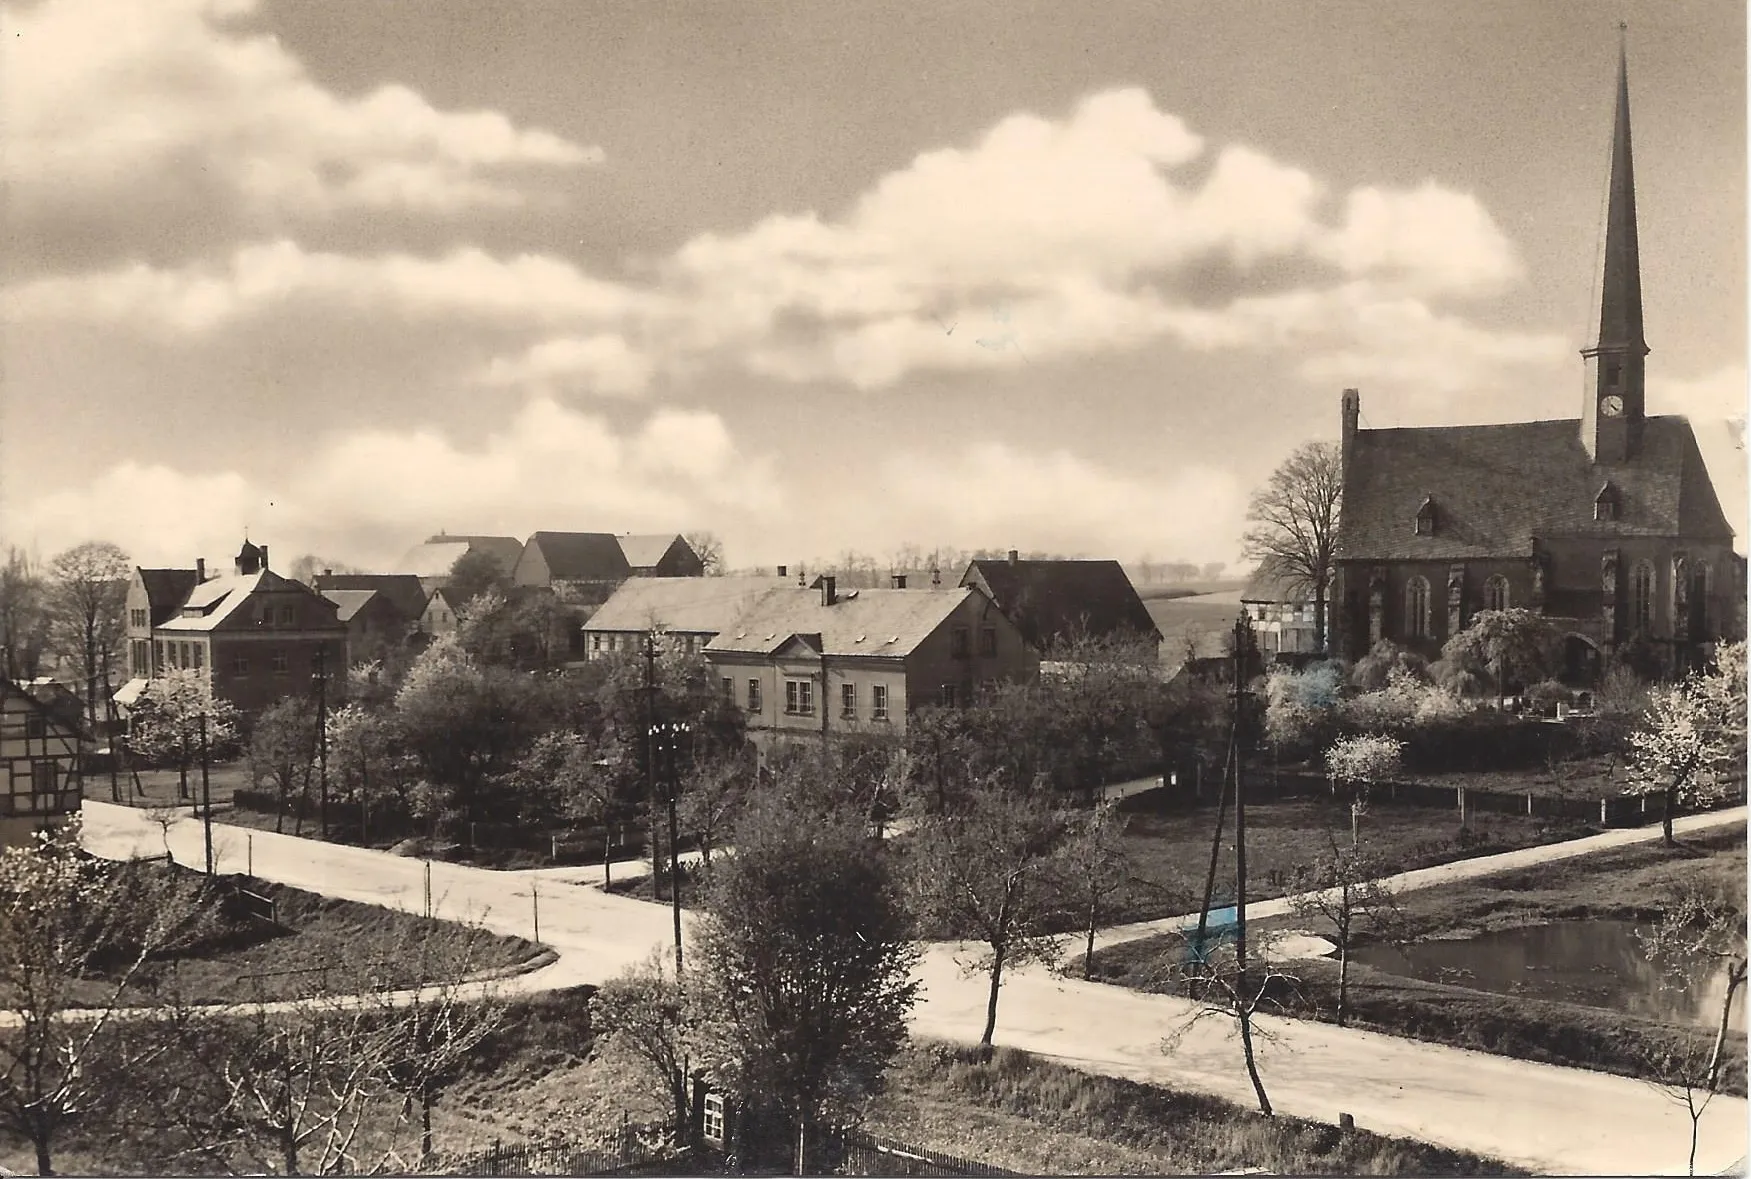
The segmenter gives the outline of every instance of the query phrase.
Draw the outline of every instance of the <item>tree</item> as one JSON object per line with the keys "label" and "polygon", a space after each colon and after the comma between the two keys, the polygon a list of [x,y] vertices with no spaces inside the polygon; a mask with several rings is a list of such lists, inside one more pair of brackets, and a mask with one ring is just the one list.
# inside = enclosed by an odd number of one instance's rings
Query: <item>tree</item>
{"label": "tree", "polygon": [[1642,726],[1630,735],[1632,753],[1630,794],[1664,794],[1663,841],[1668,847],[1674,845],[1673,820],[1680,805],[1701,806],[1725,797],[1732,771],[1742,771],[1746,761],[1746,648],[1743,642],[1719,647],[1714,668],[1688,676],[1678,683],[1653,690]]}
{"label": "tree", "polygon": [[510,576],[497,559],[483,549],[471,548],[454,562],[449,572],[447,587],[451,598],[460,609],[482,594],[491,591],[505,596],[511,585]]}
{"label": "tree", "polygon": [[623,1064],[672,1111],[677,1124],[685,1125],[690,1117],[687,1063],[695,1049],[694,1014],[677,979],[665,969],[665,955],[654,951],[648,959],[605,983],[591,999],[591,1022],[597,1033],[591,1058]]}
{"label": "tree", "polygon": [[14,1017],[0,1033],[0,1126],[34,1144],[39,1174],[52,1175],[54,1145],[62,1131],[89,1115],[118,1077],[141,1064],[126,1043],[111,1033],[156,956],[202,934],[210,923],[207,910],[179,891],[171,874],[142,863],[113,865],[83,857],[76,821],[27,845],[0,852],[0,1008]]}
{"label": "tree", "polygon": [[32,679],[40,674],[42,660],[49,638],[45,580],[40,569],[27,552],[10,546],[0,570],[0,673],[15,681]]}
{"label": "tree", "polygon": [[1049,873],[1053,856],[1069,831],[1067,816],[1036,795],[1005,788],[999,781],[986,781],[969,787],[956,810],[927,817],[913,834],[912,882],[920,916],[937,936],[970,939],[984,948],[965,970],[989,975],[987,1017],[980,1043],[988,1048],[993,1042],[999,994],[1005,971],[1033,961],[1052,963],[1058,959],[1059,938],[1049,930],[1060,904]]}
{"label": "tree", "polygon": [[1334,785],[1352,786],[1354,790],[1350,805],[1352,822],[1352,846],[1359,844],[1359,819],[1366,811],[1369,788],[1376,784],[1393,780],[1401,771],[1404,743],[1389,737],[1371,734],[1341,738],[1332,744],[1326,753],[1327,775]]}
{"label": "tree", "polygon": [[228,746],[237,739],[238,712],[230,702],[214,696],[201,672],[191,669],[170,669],[150,682],[132,709],[129,750],[153,761],[173,760],[179,770],[179,799],[189,799],[188,771],[200,754],[203,734],[209,750]]}
{"label": "tree", "polygon": [[276,831],[282,831],[292,791],[301,782],[303,787],[295,817],[294,833],[300,832],[308,801],[311,772],[317,760],[317,719],[315,704],[303,696],[289,696],[281,699],[262,712],[254,724],[246,752],[253,785],[272,784],[277,796]]}
{"label": "tree", "polygon": [[1283,581],[1288,589],[1310,594],[1314,601],[1315,650],[1326,651],[1326,601],[1334,567],[1342,490],[1342,464],[1340,447],[1327,441],[1303,444],[1272,473],[1265,486],[1254,493],[1246,517],[1251,526],[1242,536],[1243,556],[1260,563],[1262,571]]}
{"label": "tree", "polygon": [[700,559],[706,576],[722,576],[725,571],[725,561],[723,544],[721,540],[714,532],[702,530],[684,534],[682,538]]}
{"label": "tree", "polygon": [[306,585],[312,585],[317,577],[325,573],[340,575],[355,574],[365,572],[349,564],[311,553],[306,553],[296,558],[291,564],[287,576]]}
{"label": "tree", "polygon": [[678,799],[678,822],[684,831],[691,834],[700,853],[704,870],[709,876],[712,866],[712,853],[722,844],[725,834],[734,828],[753,786],[753,769],[750,759],[715,758],[697,763]]}
{"label": "tree", "polygon": [[1468,627],[1451,637],[1443,647],[1441,662],[1458,673],[1488,678],[1500,695],[1551,678],[1561,666],[1561,633],[1546,616],[1528,609],[1514,608],[1480,612]]}
{"label": "tree", "polygon": [[1338,954],[1339,972],[1335,1018],[1339,1027],[1346,1026],[1348,1014],[1348,980],[1350,951],[1355,937],[1366,926],[1391,927],[1399,917],[1394,893],[1381,877],[1385,869],[1366,849],[1354,843],[1343,849],[1332,839],[1329,851],[1308,864],[1299,866],[1291,877],[1290,904],[1295,913],[1303,919],[1324,922],[1330,929]]}
{"label": "tree", "polygon": [[1430,678],[1428,661],[1414,652],[1406,650],[1389,639],[1381,639],[1375,643],[1367,654],[1355,664],[1350,673],[1350,684],[1361,692],[1372,692],[1388,686],[1395,673],[1408,677],[1417,682],[1425,682]]}
{"label": "tree", "polygon": [[1083,966],[1084,977],[1091,977],[1096,934],[1108,899],[1125,887],[1131,878],[1132,866],[1124,839],[1128,820],[1112,800],[1103,799],[1074,818],[1067,841],[1057,852],[1061,895],[1082,914],[1086,936]]}
{"label": "tree", "polygon": [[50,564],[46,600],[56,651],[79,665],[84,682],[88,718],[97,721],[97,691],[101,677],[106,694],[114,689],[107,679],[112,663],[120,661],[122,641],[126,633],[126,601],[132,566],[126,552],[109,542],[86,542],[58,554]]}
{"label": "tree", "polygon": [[761,1096],[776,1105],[799,1135],[798,1174],[812,1173],[806,1144],[826,1118],[850,1116],[881,1086],[886,1068],[907,1041],[907,1018],[919,990],[910,973],[919,955],[901,886],[882,847],[858,818],[828,811],[807,812],[795,797],[775,790],[756,800],[735,828],[736,853],[715,869],[705,912],[696,927],[694,956],[709,1023],[723,1030],[703,1041],[729,1048],[719,1070],[743,1098]]}
{"label": "tree", "polygon": [[1745,936],[1746,920],[1742,879],[1687,879],[1665,902],[1658,923],[1640,935],[1649,960],[1676,985],[1682,985],[1703,971],[1724,970],[1725,982],[1715,1034],[1707,1052],[1682,1054],[1662,1070],[1666,1077],[1655,1085],[1685,1108],[1690,1120],[1689,1172],[1694,1175],[1700,1120],[1719,1089],[1734,1000],[1747,981],[1748,965]]}
{"label": "tree", "polygon": [[604,886],[611,885],[611,851],[608,825],[636,807],[636,799],[627,796],[610,767],[599,764],[603,759],[599,747],[575,731],[559,730],[539,735],[504,781],[510,789],[517,822],[531,829],[549,828],[562,821],[582,821],[602,825]]}

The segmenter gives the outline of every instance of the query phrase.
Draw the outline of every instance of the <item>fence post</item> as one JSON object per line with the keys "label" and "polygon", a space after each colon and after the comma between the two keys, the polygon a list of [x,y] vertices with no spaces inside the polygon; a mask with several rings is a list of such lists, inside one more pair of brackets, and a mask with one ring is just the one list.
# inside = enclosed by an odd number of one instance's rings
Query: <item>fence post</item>
{"label": "fence post", "polygon": [[1600,801],[1600,822],[1601,826],[1609,826],[1608,813],[1608,799],[1602,797]]}
{"label": "fence post", "polygon": [[1530,789],[1526,795],[1526,812],[1529,817],[1533,815],[1534,806],[1533,795]]}

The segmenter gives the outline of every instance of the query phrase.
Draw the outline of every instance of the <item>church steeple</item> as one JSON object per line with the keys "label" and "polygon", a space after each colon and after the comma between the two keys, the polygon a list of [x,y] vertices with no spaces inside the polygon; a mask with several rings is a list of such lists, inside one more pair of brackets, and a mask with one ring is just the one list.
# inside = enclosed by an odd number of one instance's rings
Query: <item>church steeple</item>
{"label": "church steeple", "polygon": [[1584,350],[1592,379],[1582,422],[1582,441],[1596,463],[1622,463],[1636,456],[1645,412],[1645,357],[1650,353],[1644,338],[1627,73],[1627,49],[1621,42],[1600,302],[1599,337],[1594,347]]}

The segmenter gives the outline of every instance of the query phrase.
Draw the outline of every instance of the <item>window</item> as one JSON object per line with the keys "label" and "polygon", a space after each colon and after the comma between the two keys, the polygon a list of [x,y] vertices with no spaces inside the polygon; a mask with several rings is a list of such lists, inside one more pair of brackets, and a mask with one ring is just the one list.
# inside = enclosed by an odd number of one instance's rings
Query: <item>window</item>
{"label": "window", "polygon": [[148,678],[151,674],[151,644],[149,640],[137,640],[131,644],[131,659],[133,675],[137,678]]}
{"label": "window", "polygon": [[746,709],[751,712],[761,712],[762,706],[761,681],[756,678],[750,678],[747,683]]}
{"label": "window", "polygon": [[995,657],[997,653],[997,635],[995,627],[982,627],[980,633],[980,645],[979,652],[981,656],[986,658]]}
{"label": "window", "polygon": [[193,658],[192,665],[195,670],[201,670],[204,666],[204,647],[198,643],[191,643],[190,645]]}
{"label": "window", "polygon": [[1485,609],[1491,611],[1502,611],[1509,608],[1509,587],[1506,577],[1498,575],[1489,578],[1485,583],[1484,592]]}
{"label": "window", "polygon": [[1706,562],[1698,562],[1693,570],[1689,606],[1689,614],[1692,640],[1697,641],[1707,640],[1709,633],[1709,597],[1712,587],[1712,571]]}
{"label": "window", "polygon": [[876,721],[886,721],[888,717],[888,690],[886,686],[878,684],[872,686],[871,698],[872,702],[872,719]]}
{"label": "window", "polygon": [[143,609],[130,609],[130,625],[136,628],[142,629],[147,627],[147,611]]}
{"label": "window", "polygon": [[1422,576],[1412,576],[1405,585],[1405,632],[1409,637],[1422,638],[1430,635],[1430,613],[1429,584]]}
{"label": "window", "polygon": [[716,1093],[708,1093],[703,1100],[702,1134],[705,1139],[722,1144],[725,1132],[725,1105],[723,1096]]}
{"label": "window", "polygon": [[786,696],[785,713],[795,715],[813,715],[812,697],[812,681],[805,679],[787,679],[785,684]]}
{"label": "window", "polygon": [[233,672],[237,675],[248,675],[250,670],[249,658],[245,655],[236,655],[233,661]]}
{"label": "window", "polygon": [[857,692],[855,683],[845,682],[841,686],[842,718],[853,719],[857,716]]}
{"label": "window", "polygon": [[1630,621],[1633,631],[1647,632],[1651,627],[1653,618],[1654,588],[1654,568],[1651,562],[1644,560],[1633,566],[1630,578]]}
{"label": "window", "polygon": [[284,627],[295,627],[297,623],[297,608],[293,605],[287,605],[280,608],[280,624]]}
{"label": "window", "polygon": [[732,677],[721,677],[720,682],[722,695],[725,700],[733,701],[734,693],[734,686]]}
{"label": "window", "polygon": [[274,674],[286,674],[289,670],[288,656],[284,650],[275,650],[271,658],[271,666]]}
{"label": "window", "polygon": [[1415,534],[1419,536],[1430,536],[1434,535],[1436,522],[1435,507],[1431,498],[1427,496],[1419,507],[1416,517],[1415,526]]}
{"label": "window", "polygon": [[592,638],[592,649],[599,652],[603,649],[603,641],[601,635],[594,635]]}
{"label": "window", "polygon": [[35,714],[27,714],[25,721],[25,737],[27,742],[35,740],[46,740],[46,725],[43,717]]}
{"label": "window", "polygon": [[953,627],[951,638],[951,657],[959,659],[967,658],[970,653],[969,628],[962,626]]}
{"label": "window", "polygon": [[36,794],[50,794],[55,793],[57,764],[52,760],[36,760],[31,762],[31,791]]}
{"label": "window", "polygon": [[162,672],[166,666],[166,643],[162,640],[153,640],[153,666],[155,674]]}
{"label": "window", "polygon": [[943,707],[951,708],[956,706],[956,687],[951,684],[943,684],[940,690],[940,699]]}

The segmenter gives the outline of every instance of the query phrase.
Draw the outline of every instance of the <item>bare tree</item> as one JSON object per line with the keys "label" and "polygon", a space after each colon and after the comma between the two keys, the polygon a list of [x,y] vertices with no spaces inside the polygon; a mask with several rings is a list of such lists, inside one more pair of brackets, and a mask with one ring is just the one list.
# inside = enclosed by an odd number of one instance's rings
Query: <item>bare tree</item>
{"label": "bare tree", "polygon": [[50,639],[46,600],[46,583],[39,566],[24,549],[8,547],[4,563],[0,563],[0,673],[13,680],[33,679],[40,673],[42,657]]}
{"label": "bare tree", "polygon": [[86,1118],[105,1097],[105,1088],[135,1065],[128,1042],[111,1034],[154,957],[206,928],[207,911],[178,889],[170,872],[144,864],[107,864],[81,855],[76,821],[30,845],[0,852],[0,1008],[15,1017],[0,1033],[0,1126],[33,1143],[39,1174],[52,1175],[54,1146],[62,1131]]}
{"label": "bare tree", "polygon": [[[57,652],[71,658],[81,669],[88,717],[95,722],[98,715],[96,703],[99,679],[118,658],[126,629],[126,599],[132,567],[126,552],[109,542],[87,542],[60,553],[50,563],[46,600]],[[106,694],[113,686],[104,684]]]}
{"label": "bare tree", "polygon": [[1171,947],[1154,972],[1154,984],[1183,988],[1197,999],[1199,1005],[1165,1041],[1170,1050],[1199,1024],[1210,1018],[1232,1018],[1242,1045],[1243,1061],[1263,1114],[1272,1115],[1273,1109],[1258,1069],[1255,1040],[1269,1041],[1274,1038],[1257,1024],[1255,1017],[1260,1011],[1281,1007],[1278,995],[1299,985],[1299,980],[1270,955],[1270,939],[1249,933],[1257,948],[1248,954],[1244,971],[1235,944],[1225,940],[1203,945],[1196,944],[1196,938],[1186,934],[1170,940]]}
{"label": "bare tree", "polygon": [[706,576],[722,576],[725,571],[724,547],[720,538],[713,531],[701,530],[684,534],[682,538],[700,559]]}
{"label": "bare tree", "polygon": [[1052,858],[1067,832],[1067,817],[1036,795],[1006,789],[997,781],[969,785],[957,809],[927,817],[913,835],[913,885],[920,913],[938,935],[970,939],[984,948],[965,968],[970,973],[987,973],[989,980],[987,1016],[980,1043],[987,1048],[993,1043],[999,995],[1005,971],[1033,961],[1050,964],[1058,959],[1060,938],[1049,931],[1061,903],[1049,877]]}
{"label": "bare tree", "polygon": [[1660,920],[1641,936],[1648,957],[1672,981],[1681,985],[1700,972],[1724,971],[1725,985],[1713,1043],[1700,1074],[1703,1088],[1711,1094],[1718,1089],[1730,1027],[1733,1002],[1747,979],[1746,917],[1742,890],[1735,881],[1688,879],[1664,905]]}
{"label": "bare tree", "polygon": [[1315,606],[1315,650],[1326,651],[1327,595],[1334,566],[1342,486],[1341,448],[1327,441],[1303,444],[1272,473],[1265,486],[1254,493],[1246,517],[1251,526],[1242,536],[1243,556],[1259,562],[1263,571],[1284,581],[1288,588],[1311,594]]}
{"label": "bare tree", "polygon": [[1129,817],[1118,810],[1115,801],[1103,799],[1073,819],[1069,837],[1058,851],[1061,896],[1081,914],[1086,938],[1083,959],[1083,977],[1091,977],[1096,934],[1103,916],[1103,905],[1130,882],[1133,867],[1124,840]]}
{"label": "bare tree", "polygon": [[315,704],[303,696],[288,696],[272,705],[257,718],[246,751],[252,782],[257,788],[269,783],[276,792],[276,832],[282,832],[293,788],[301,778],[304,788],[293,831],[299,834],[307,804],[311,770],[317,759],[317,720]]}
{"label": "bare tree", "polygon": [[1338,953],[1339,973],[1335,1018],[1338,1026],[1347,1026],[1349,958],[1355,935],[1367,927],[1392,928],[1400,917],[1394,892],[1381,878],[1384,869],[1363,847],[1340,848],[1332,838],[1329,852],[1298,868],[1291,879],[1290,907],[1301,918],[1324,923],[1329,928]]}
{"label": "bare tree", "polygon": [[615,1063],[627,1069],[669,1107],[678,1124],[685,1124],[690,1115],[686,1062],[694,1051],[695,1020],[677,980],[665,967],[666,954],[654,950],[648,959],[605,983],[591,999],[591,1021],[597,1032],[591,1058]]}

